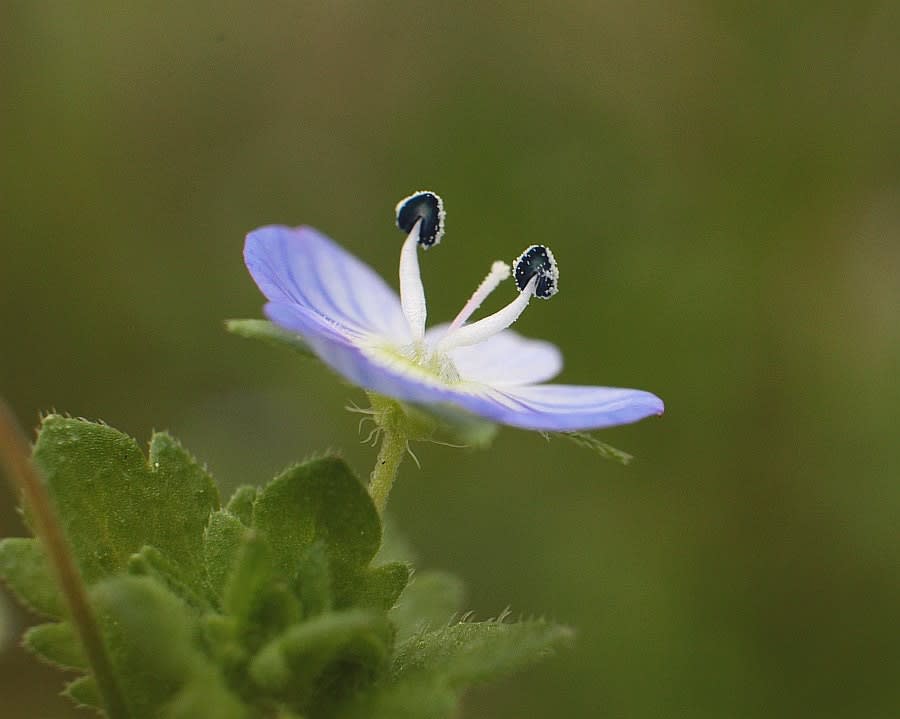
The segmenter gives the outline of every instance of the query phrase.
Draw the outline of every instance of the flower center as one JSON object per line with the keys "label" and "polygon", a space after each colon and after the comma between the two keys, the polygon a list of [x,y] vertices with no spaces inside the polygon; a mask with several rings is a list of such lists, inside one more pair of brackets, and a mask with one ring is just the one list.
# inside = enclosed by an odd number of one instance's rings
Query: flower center
{"label": "flower center", "polygon": [[447,382],[459,381],[459,376],[448,353],[454,348],[478,344],[506,329],[518,319],[533,296],[548,299],[557,293],[559,273],[555,259],[548,246],[531,245],[514,261],[512,271],[520,294],[504,308],[471,324],[465,324],[483,302],[510,274],[510,267],[502,261],[494,262],[488,275],[480,284],[441,338],[431,347],[424,341],[427,309],[418,260],[417,246],[427,249],[439,243],[444,233],[445,212],[440,197],[429,191],[420,191],[402,200],[396,207],[397,226],[408,234],[401,250],[399,273],[401,306],[410,328],[412,344],[395,352],[394,359],[406,361]]}
{"label": "flower center", "polygon": [[442,384],[457,384],[463,380],[448,353],[438,351],[424,342],[419,342],[400,346],[380,343],[368,346],[366,350],[386,366],[393,366],[406,373],[412,372],[425,379],[429,379]]}

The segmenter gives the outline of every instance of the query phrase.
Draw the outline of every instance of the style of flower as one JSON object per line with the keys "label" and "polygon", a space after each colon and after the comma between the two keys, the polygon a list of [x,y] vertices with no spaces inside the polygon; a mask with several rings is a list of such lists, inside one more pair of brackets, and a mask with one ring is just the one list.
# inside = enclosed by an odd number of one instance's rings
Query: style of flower
{"label": "style of flower", "polygon": [[[419,268],[418,248],[435,247],[443,237],[445,214],[442,201],[434,192],[420,191],[401,201],[397,207],[397,224],[407,235],[400,252],[399,296],[371,268],[314,229],[306,227],[265,226],[248,234],[243,252],[247,268],[268,301],[264,312],[278,327],[299,334],[317,356],[345,379],[375,394],[427,408],[438,414],[451,407],[497,423],[530,430],[569,432],[602,428],[629,423],[664,412],[663,401],[649,392],[633,389],[544,383],[562,370],[562,356],[553,344],[524,337],[509,329],[533,298],[548,299],[558,292],[559,273],[553,253],[543,245],[531,245],[514,261],[513,267],[498,261],[453,321],[426,329],[427,308]],[[508,306],[471,324],[468,320],[493,290],[512,274],[519,293]]]}

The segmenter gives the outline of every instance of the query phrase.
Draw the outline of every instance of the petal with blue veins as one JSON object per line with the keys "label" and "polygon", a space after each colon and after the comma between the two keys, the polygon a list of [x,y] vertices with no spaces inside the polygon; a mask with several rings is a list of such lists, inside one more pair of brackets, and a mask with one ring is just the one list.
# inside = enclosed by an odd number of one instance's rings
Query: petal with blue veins
{"label": "petal with blue veins", "polygon": [[314,313],[293,304],[269,303],[265,312],[276,324],[301,334],[323,361],[347,380],[373,392],[425,407],[443,404],[453,405],[492,421],[525,429],[563,432],[595,429],[633,422],[663,412],[663,402],[652,393],[631,389],[562,385],[500,385],[471,381],[449,384],[398,356],[365,345],[343,331],[323,321]]}
{"label": "petal with blue veins", "polygon": [[650,416],[663,414],[664,402],[650,392],[635,389],[552,384],[500,388],[495,386],[488,394],[497,404],[495,411],[490,414],[491,418],[500,423],[527,429],[564,432],[597,429],[635,422]]}
{"label": "petal with blue veins", "polygon": [[247,235],[244,252],[245,263],[260,289],[272,302],[290,304],[319,316],[324,323],[337,326],[351,335],[376,334],[399,343],[409,342],[409,330],[397,295],[374,270],[319,232],[308,227],[265,226]]}

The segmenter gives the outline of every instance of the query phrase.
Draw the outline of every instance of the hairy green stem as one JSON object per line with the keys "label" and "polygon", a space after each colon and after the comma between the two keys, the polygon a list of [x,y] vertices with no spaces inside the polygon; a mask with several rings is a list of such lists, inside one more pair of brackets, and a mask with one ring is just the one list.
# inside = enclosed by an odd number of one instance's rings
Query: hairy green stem
{"label": "hairy green stem", "polygon": [[8,476],[14,488],[20,491],[32,514],[36,533],[42,541],[45,551],[66,601],[71,619],[79,635],[109,719],[127,719],[129,715],[115,678],[106,648],[83,582],[52,503],[42,474],[30,459],[30,445],[9,407],[0,399],[0,458],[6,466]]}
{"label": "hairy green stem", "polygon": [[389,493],[396,478],[399,466],[402,461],[407,450],[407,441],[405,435],[388,428],[383,428],[381,444],[375,466],[371,474],[369,492],[379,514],[383,513]]}

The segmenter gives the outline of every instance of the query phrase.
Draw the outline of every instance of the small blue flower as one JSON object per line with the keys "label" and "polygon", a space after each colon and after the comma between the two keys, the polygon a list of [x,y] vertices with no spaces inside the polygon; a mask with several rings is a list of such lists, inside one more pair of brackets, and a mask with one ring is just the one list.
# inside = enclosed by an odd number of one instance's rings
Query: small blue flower
{"label": "small blue flower", "polygon": [[[608,387],[544,384],[562,369],[561,353],[553,344],[524,337],[509,329],[534,296],[547,300],[558,291],[558,269],[551,250],[539,244],[528,247],[512,266],[498,261],[453,322],[425,329],[427,308],[419,270],[418,246],[428,249],[438,244],[443,236],[445,212],[441,200],[435,193],[423,191],[406,198],[397,207],[397,225],[408,234],[400,253],[400,297],[371,268],[311,227],[264,226],[248,234],[244,251],[245,264],[268,302],[264,311],[276,325],[300,335],[319,358],[347,380],[375,393],[440,412],[454,407],[494,422],[531,430],[570,432],[630,423],[663,412],[663,401],[647,391]],[[467,322],[489,293],[512,274],[519,292],[510,305],[479,321]]]}

